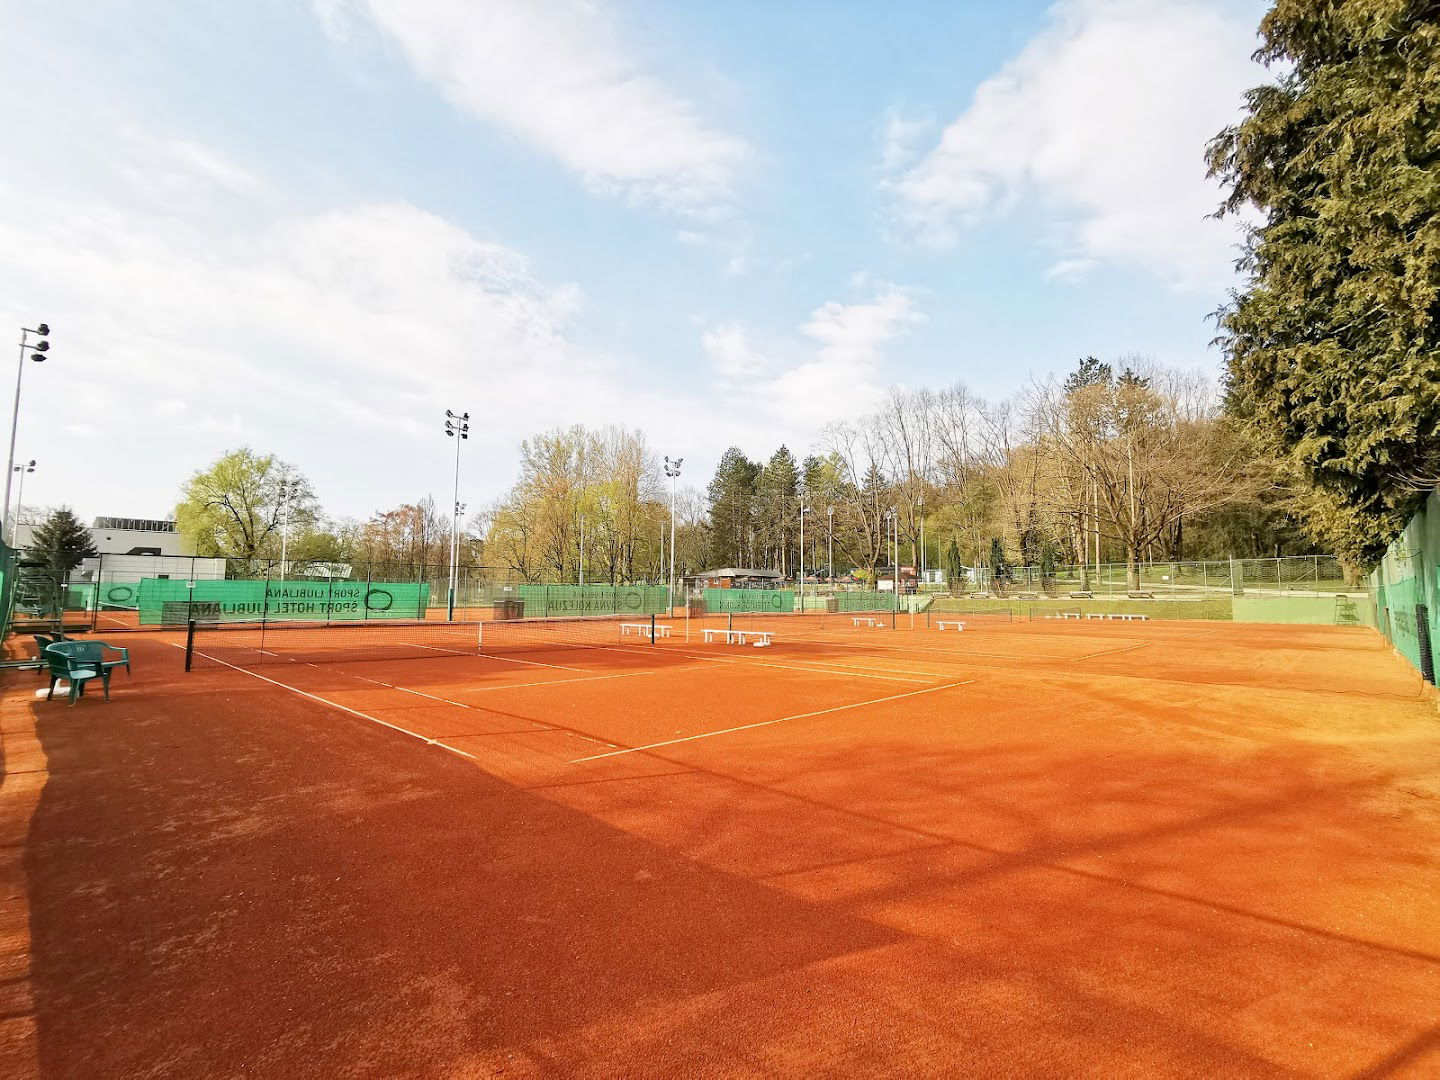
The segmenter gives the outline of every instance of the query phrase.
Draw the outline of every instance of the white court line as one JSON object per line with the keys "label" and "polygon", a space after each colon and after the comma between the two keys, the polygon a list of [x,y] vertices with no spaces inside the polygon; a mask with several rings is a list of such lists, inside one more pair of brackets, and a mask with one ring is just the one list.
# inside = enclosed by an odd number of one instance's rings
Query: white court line
{"label": "white court line", "polygon": [[424,645],[416,645],[416,647],[451,653],[460,656],[479,656],[491,659],[518,664],[573,671],[583,672],[588,669],[577,668],[569,666],[517,659],[509,657],[505,657],[478,651],[474,653],[460,653],[447,649]]}
{"label": "white court line", "polygon": [[624,749],[572,760],[571,765],[626,754],[646,751],[661,747],[772,725],[792,720],[819,716],[922,695],[973,683],[977,680],[965,680],[889,696],[760,722]]}
{"label": "white court line", "polygon": [[[464,708],[471,709],[475,707],[467,703],[446,698],[390,683],[380,680],[346,671],[334,672],[341,675],[428,699],[450,704]],[[312,663],[306,663],[307,666],[330,673],[327,669],[322,669]]]}
{"label": "white court line", "polygon": [[[738,664],[766,667],[815,674],[839,674],[835,669],[807,667],[796,664],[754,660],[737,657],[717,657],[676,651],[669,654],[707,662]],[[882,675],[856,671],[843,671],[844,674],[885,681],[916,682],[926,682],[945,677],[942,673],[932,673],[929,679],[917,679],[898,675],[894,676]],[[606,651],[625,651],[630,654],[637,648],[645,647],[601,646]]]}
{"label": "white court line", "polygon": [[[202,656],[213,662],[330,707],[418,740],[427,745],[437,747],[477,763],[478,759],[472,755],[437,739],[430,738],[349,707],[230,663],[213,656],[196,651],[195,655]],[[185,646],[177,643],[169,642],[172,646],[183,650]]]}
{"label": "white court line", "polygon": [[639,671],[579,678],[575,679],[549,679],[536,682],[486,687],[466,688],[460,692],[472,693],[516,690],[539,686],[555,686],[656,674],[663,670],[670,671],[679,669],[653,669]]}
{"label": "white court line", "polygon": [[1124,647],[1103,650],[1081,656],[1071,658],[1066,662],[1074,662],[1104,656],[1131,651],[1141,648],[1148,647],[1154,643],[1148,642],[1143,642],[1138,644]]}

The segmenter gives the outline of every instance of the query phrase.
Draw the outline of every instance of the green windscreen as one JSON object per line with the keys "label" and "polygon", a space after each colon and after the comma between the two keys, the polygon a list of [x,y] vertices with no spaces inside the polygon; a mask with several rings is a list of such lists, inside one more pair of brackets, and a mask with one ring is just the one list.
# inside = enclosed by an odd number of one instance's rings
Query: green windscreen
{"label": "green windscreen", "polygon": [[538,585],[518,585],[514,592],[524,604],[524,617],[543,617],[618,614],[648,615],[669,613],[669,591],[662,586]]}
{"label": "green windscreen", "polygon": [[1426,670],[1422,629],[1433,647],[1440,638],[1440,493],[1432,492],[1401,534],[1389,547],[1381,563],[1372,574],[1379,628],[1397,650],[1422,672]]}
{"label": "green windscreen", "polygon": [[310,581],[196,580],[193,585],[181,579],[147,578],[139,583],[136,601],[141,625],[152,625],[175,621],[175,614],[189,604],[196,617],[227,621],[250,620],[355,620],[424,618],[429,599],[428,584],[336,581]]}
{"label": "green windscreen", "polygon": [[889,611],[895,608],[895,594],[891,592],[871,591],[855,591],[836,594],[839,611]]}
{"label": "green windscreen", "polygon": [[706,613],[751,612],[775,612],[792,613],[795,609],[795,592],[790,590],[728,589],[708,588],[703,591]]}

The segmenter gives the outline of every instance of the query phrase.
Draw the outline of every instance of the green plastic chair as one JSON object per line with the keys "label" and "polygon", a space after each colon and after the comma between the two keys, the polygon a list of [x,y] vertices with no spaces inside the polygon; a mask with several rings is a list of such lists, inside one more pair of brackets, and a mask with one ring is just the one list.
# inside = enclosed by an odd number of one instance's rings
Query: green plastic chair
{"label": "green plastic chair", "polygon": [[74,707],[79,696],[83,695],[85,683],[97,677],[101,678],[107,702],[108,698],[110,671],[83,659],[85,642],[58,642],[45,647],[44,656],[50,669],[50,680],[46,700],[52,700],[56,683],[63,679],[69,684],[68,703]]}
{"label": "green plastic chair", "polygon": [[[118,667],[124,667],[128,675],[132,674],[127,648],[114,646],[101,641],[90,640],[72,642],[79,647],[75,654],[89,666],[98,666],[104,673]],[[109,661],[104,660],[105,649],[120,654],[120,659]],[[105,683],[108,689],[108,677]]]}

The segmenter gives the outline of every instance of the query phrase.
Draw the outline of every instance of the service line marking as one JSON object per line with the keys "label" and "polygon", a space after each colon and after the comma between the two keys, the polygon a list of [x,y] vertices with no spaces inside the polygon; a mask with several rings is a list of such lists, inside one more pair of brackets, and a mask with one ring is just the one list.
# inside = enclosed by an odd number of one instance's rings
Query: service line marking
{"label": "service line marking", "polygon": [[540,686],[555,686],[657,674],[663,670],[676,670],[674,669],[650,669],[637,671],[585,677],[574,679],[548,679],[534,682],[471,688],[464,688],[457,692],[472,693],[520,690]]}
{"label": "service line marking", "polygon": [[587,669],[527,660],[522,660],[478,651],[474,653],[462,652],[425,645],[417,645],[416,647],[438,651],[460,656],[478,656],[510,663],[564,670],[583,672]]}
{"label": "service line marking", "polygon": [[[807,667],[800,664],[756,660],[734,656],[726,657],[710,656],[677,650],[669,654],[707,662],[741,664],[787,670],[813,674],[843,674],[861,678],[877,679],[882,681],[919,682],[929,682],[936,678],[944,678],[944,673],[930,673],[930,679],[920,679],[897,675],[883,675],[857,671],[842,670],[820,667]],[[632,654],[635,649],[644,647],[604,646],[607,651],[624,651]],[[670,670],[682,670],[678,667]]]}
{"label": "service line marking", "polygon": [[1150,646],[1152,642],[1143,642],[1138,644],[1117,648],[1103,650],[1081,656],[1071,658],[1066,662],[1075,662],[1093,658],[1127,652]]}
{"label": "service line marking", "polygon": [[641,746],[622,749],[573,760],[569,764],[577,764],[620,755],[642,752],[662,747],[778,724],[783,722],[835,713],[936,692],[973,683],[977,680],[964,680],[889,696],[738,726],[654,743]]}

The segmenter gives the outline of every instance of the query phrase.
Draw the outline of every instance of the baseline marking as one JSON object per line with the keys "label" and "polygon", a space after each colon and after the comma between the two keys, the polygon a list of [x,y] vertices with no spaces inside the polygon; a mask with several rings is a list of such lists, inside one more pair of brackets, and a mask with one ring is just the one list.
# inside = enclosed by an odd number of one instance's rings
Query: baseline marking
{"label": "baseline marking", "polygon": [[767,726],[798,719],[814,717],[922,695],[970,684],[977,680],[960,681],[865,701],[743,725],[635,747],[622,749],[572,760],[571,765],[621,755],[646,751],[657,748]]}

